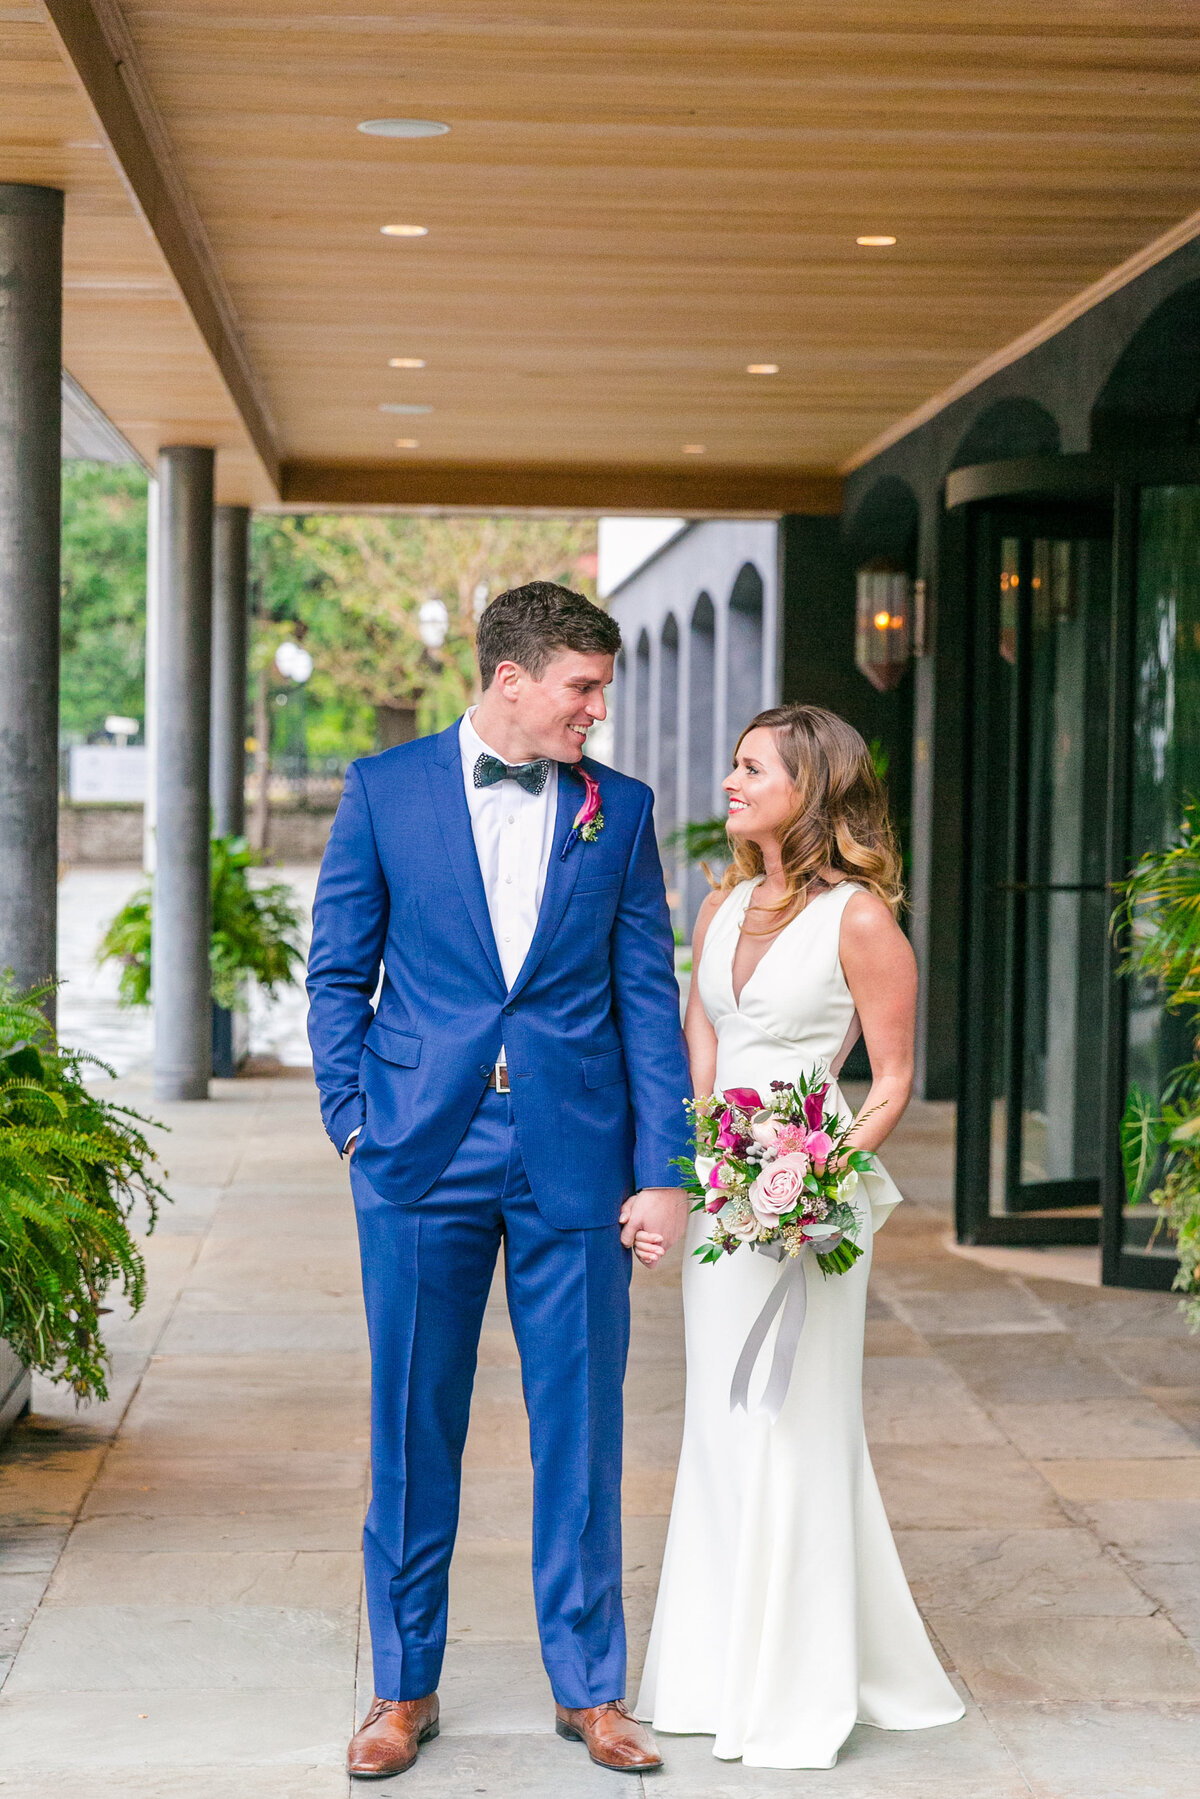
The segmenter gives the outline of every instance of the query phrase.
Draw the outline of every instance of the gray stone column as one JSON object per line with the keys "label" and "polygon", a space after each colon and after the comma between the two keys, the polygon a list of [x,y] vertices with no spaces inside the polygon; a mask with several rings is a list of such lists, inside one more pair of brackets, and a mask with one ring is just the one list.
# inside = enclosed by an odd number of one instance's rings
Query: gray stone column
{"label": "gray stone column", "polygon": [[248,631],[248,566],[250,510],[247,506],[221,505],[214,512],[213,549],[211,752],[211,783],[213,826],[216,835],[243,835],[245,828],[245,759]]}
{"label": "gray stone column", "polygon": [[60,579],[62,192],[52,188],[0,183],[0,969],[11,967],[21,987],[55,977],[56,941]]}
{"label": "gray stone column", "polygon": [[146,749],[146,787],[143,808],[143,869],[149,876],[154,873],[156,856],[157,744],[158,579],[159,575],[159,483],[155,477],[148,481],[147,506],[145,645],[144,720],[143,736]]}
{"label": "gray stone column", "polygon": [[214,451],[208,447],[174,446],[159,451],[159,544],[156,699],[156,868],[153,911],[152,974],[155,1031],[154,1095],[167,1101],[207,1098],[212,1036],[209,967],[210,904],[209,887],[210,792],[209,781]]}

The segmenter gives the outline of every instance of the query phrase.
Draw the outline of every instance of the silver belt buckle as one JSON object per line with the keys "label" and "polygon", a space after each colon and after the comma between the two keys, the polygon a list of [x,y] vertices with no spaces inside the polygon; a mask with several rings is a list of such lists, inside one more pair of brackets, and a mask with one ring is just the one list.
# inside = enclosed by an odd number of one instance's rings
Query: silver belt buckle
{"label": "silver belt buckle", "polygon": [[506,1063],[497,1062],[495,1066],[495,1090],[501,1094],[509,1094],[511,1090]]}

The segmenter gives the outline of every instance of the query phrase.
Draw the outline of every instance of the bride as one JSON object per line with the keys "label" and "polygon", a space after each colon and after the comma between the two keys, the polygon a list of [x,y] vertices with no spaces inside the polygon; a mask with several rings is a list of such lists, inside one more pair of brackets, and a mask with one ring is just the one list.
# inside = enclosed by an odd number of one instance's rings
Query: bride
{"label": "bride", "polygon": [[[730,1385],[738,1355],[779,1273],[779,1263],[746,1247],[708,1267],[690,1254],[708,1235],[708,1215],[694,1213],[686,1235],[683,1279],[687,1380],[683,1441],[663,1568],[637,1712],[663,1732],[712,1735],[715,1756],[761,1767],[830,1768],[856,1721],[888,1729],[916,1729],[956,1721],[965,1710],[931,1648],[901,1569],[864,1440],[861,1395],[864,1316],[873,1237],[901,1196],[879,1164],[857,1189],[862,1257],[845,1275],[826,1278],[806,1255],[807,1315],[787,1396],[775,1422],[754,1408],[762,1367],[747,1412],[730,1410]],[[791,705],[761,713],[742,734],[727,781],[732,865],[697,917],[686,1029],[694,1091],[700,1096],[740,1085],[769,1095],[771,1085],[827,1065],[834,1079],[862,1029],[874,1077],[853,1146],[873,1151],[897,1125],[910,1095],[916,988],[915,959],[893,916],[899,897],[899,865],[882,794],[862,737],[836,715],[815,706]],[[648,1266],[661,1255],[661,1240],[640,1232],[634,1248]],[[851,1116],[835,1085],[826,1100]]]}

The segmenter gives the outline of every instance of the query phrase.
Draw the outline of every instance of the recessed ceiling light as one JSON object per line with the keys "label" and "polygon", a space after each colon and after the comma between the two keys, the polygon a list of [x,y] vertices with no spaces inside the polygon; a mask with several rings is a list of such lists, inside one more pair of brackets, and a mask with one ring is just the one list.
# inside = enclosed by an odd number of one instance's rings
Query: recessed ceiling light
{"label": "recessed ceiling light", "polygon": [[400,438],[395,441],[395,446],[399,449],[411,450],[419,447],[419,441],[414,438]]}
{"label": "recessed ceiling light", "polygon": [[706,453],[706,446],[702,444],[686,444],[682,446],[682,453],[690,455],[701,455]]}
{"label": "recessed ceiling light", "polygon": [[422,237],[428,234],[428,228],[420,225],[396,223],[384,225],[381,229],[382,234],[395,237],[410,238]]}
{"label": "recessed ceiling light", "polygon": [[752,363],[747,365],[746,372],[752,375],[773,375],[779,373],[779,365],[772,363]]}
{"label": "recessed ceiling light", "polygon": [[856,238],[856,245],[863,247],[892,247],[898,242],[895,236],[883,234],[884,235],[861,235]]}
{"label": "recessed ceiling light", "polygon": [[432,412],[432,406],[423,404],[399,403],[386,402],[379,405],[379,409],[382,413],[411,416],[426,415]]}
{"label": "recessed ceiling light", "polygon": [[362,121],[357,127],[358,131],[367,135],[391,138],[429,138],[447,134],[451,130],[448,124],[430,120],[405,118],[385,119]]}
{"label": "recessed ceiling light", "polygon": [[422,369],[426,367],[426,362],[425,358],[409,357],[391,357],[388,362],[389,367],[400,369]]}

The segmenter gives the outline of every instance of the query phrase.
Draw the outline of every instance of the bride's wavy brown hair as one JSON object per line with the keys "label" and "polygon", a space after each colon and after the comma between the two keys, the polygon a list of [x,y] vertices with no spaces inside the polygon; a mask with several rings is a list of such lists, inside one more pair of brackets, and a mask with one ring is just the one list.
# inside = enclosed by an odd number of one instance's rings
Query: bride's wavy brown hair
{"label": "bride's wavy brown hair", "polygon": [[[785,896],[774,910],[783,923],[801,907],[810,884],[828,867],[840,871],[880,897],[896,913],[902,903],[901,862],[888,815],[886,797],[863,736],[839,716],[821,707],[796,703],[766,710],[751,720],[739,737],[734,759],[748,733],[761,728],[772,732],[778,752],[793,782],[794,808],[778,833],[787,887]],[[719,885],[723,891],[764,873],[763,855],[757,845],[730,835],[731,861]]]}

